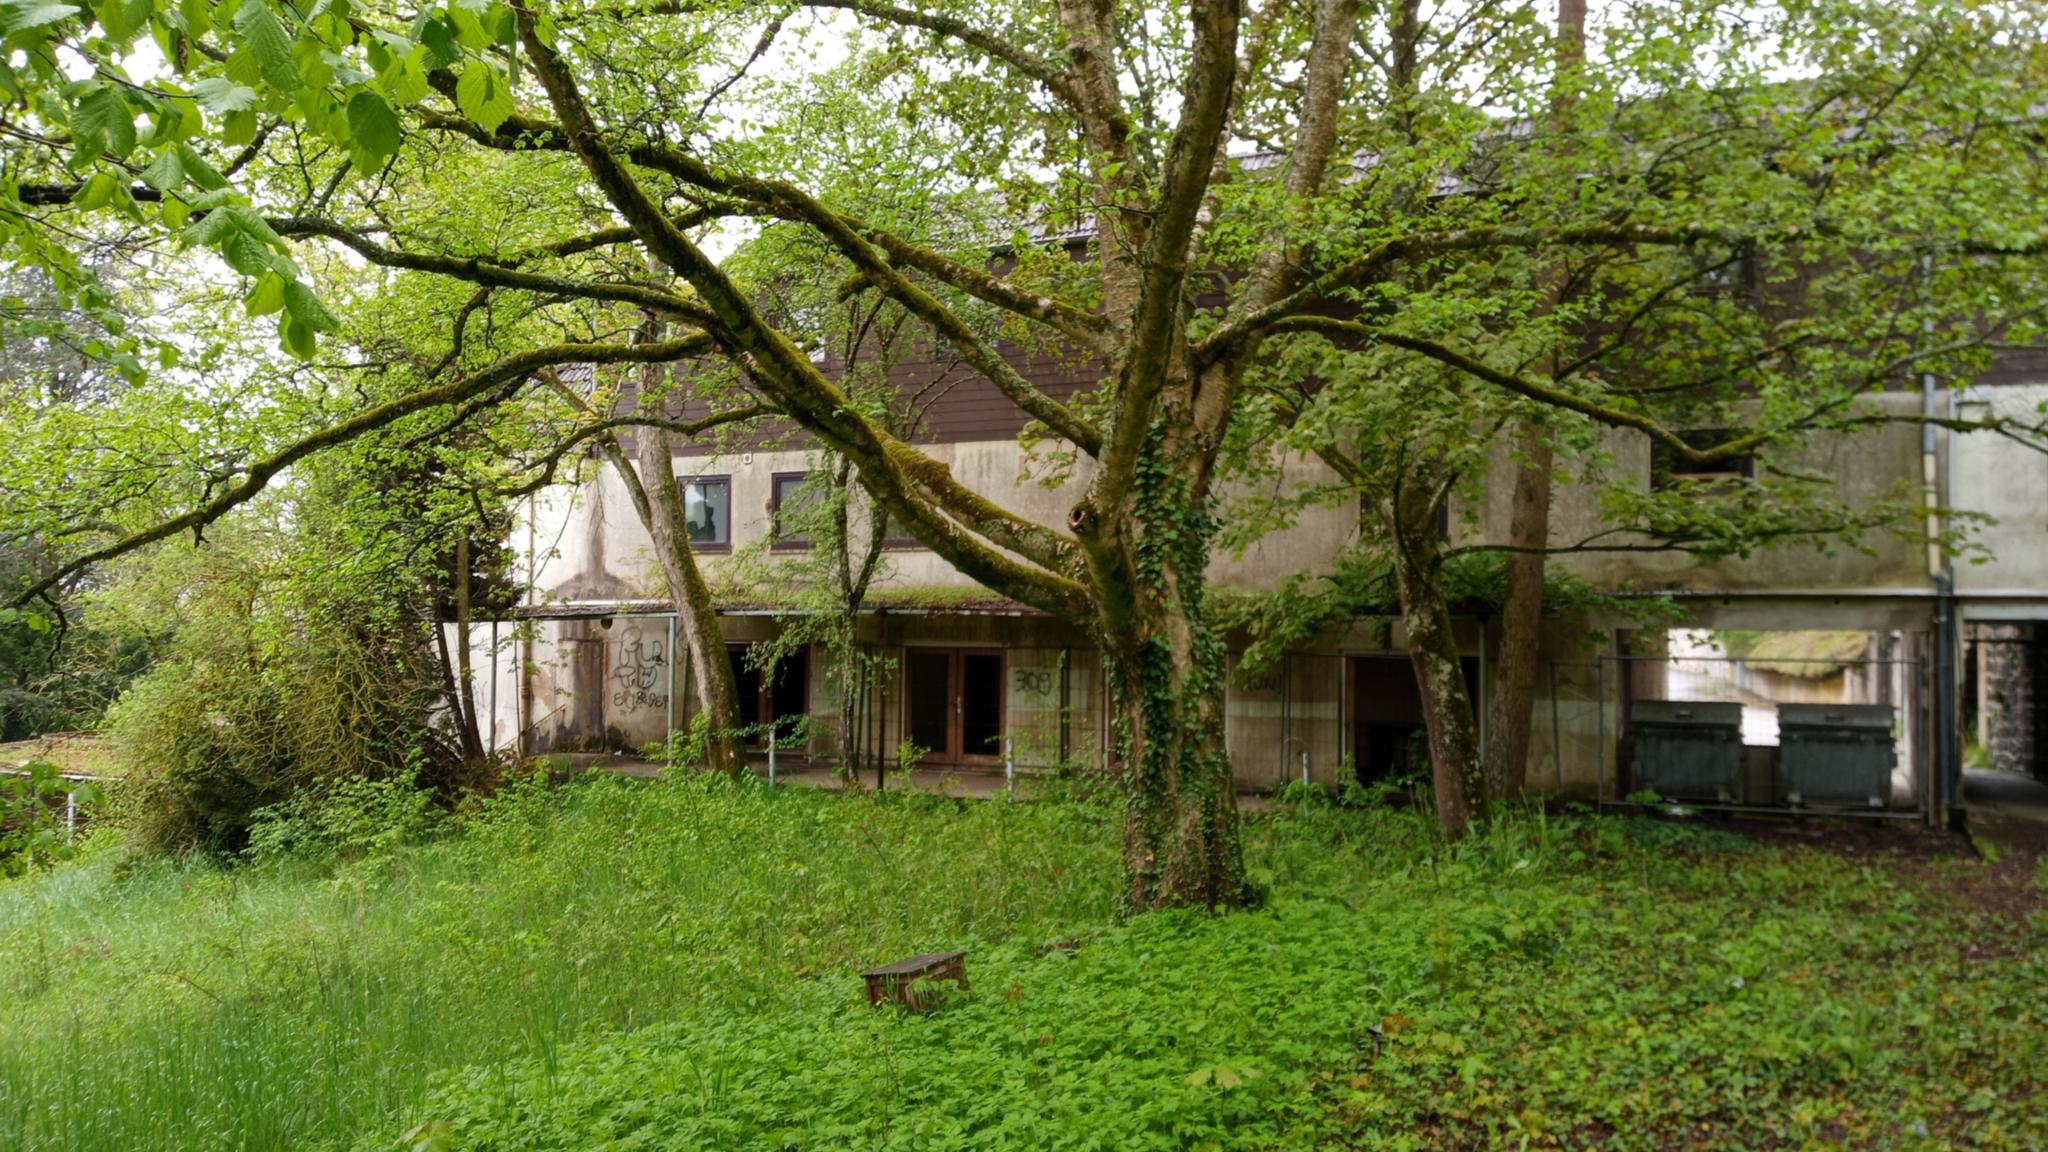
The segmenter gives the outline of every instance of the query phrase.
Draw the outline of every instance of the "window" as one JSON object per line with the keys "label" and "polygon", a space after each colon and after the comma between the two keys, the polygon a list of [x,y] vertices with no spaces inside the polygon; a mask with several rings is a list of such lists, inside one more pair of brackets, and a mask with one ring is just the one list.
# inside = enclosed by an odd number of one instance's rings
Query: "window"
{"label": "window", "polygon": [[[1668,489],[1680,484],[1693,485],[1733,484],[1755,476],[1755,458],[1751,453],[1704,463],[1684,459],[1667,445],[1652,442],[1651,481],[1653,489]],[[1707,449],[1726,442],[1735,435],[1728,428],[1683,431],[1677,434],[1687,445],[1696,449]]]}
{"label": "window", "polygon": [[881,541],[883,547],[894,550],[924,548],[923,543],[904,527],[893,514],[877,505],[873,508],[875,514],[883,517],[883,529]]}
{"label": "window", "polygon": [[808,549],[812,543],[803,523],[818,505],[820,495],[816,484],[807,484],[809,473],[777,473],[772,477],[771,502],[770,507],[774,549]]}
{"label": "window", "polygon": [[702,476],[680,481],[685,525],[688,540],[694,549],[721,549],[730,547],[730,478],[725,476]]}

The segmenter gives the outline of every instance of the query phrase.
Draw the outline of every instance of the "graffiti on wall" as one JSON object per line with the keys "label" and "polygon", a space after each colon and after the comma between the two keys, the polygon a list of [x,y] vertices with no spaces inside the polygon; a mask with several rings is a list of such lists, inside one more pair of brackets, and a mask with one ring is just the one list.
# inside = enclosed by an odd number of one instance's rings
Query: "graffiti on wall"
{"label": "graffiti on wall", "polygon": [[666,672],[668,664],[664,642],[637,636],[620,638],[609,674],[611,707],[619,714],[631,714],[643,708],[666,707],[668,699]]}

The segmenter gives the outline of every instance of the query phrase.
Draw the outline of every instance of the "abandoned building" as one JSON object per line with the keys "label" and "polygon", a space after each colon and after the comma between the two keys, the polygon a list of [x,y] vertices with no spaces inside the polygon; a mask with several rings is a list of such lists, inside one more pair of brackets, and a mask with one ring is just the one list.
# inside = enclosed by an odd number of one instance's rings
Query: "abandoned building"
{"label": "abandoned building", "polygon": [[[1558,620],[1548,626],[1526,774],[1531,789],[1609,801],[1646,788],[1736,807],[1831,803],[1863,812],[1933,818],[1953,803],[1965,756],[2041,775],[2048,717],[2035,689],[2048,658],[2048,456],[2006,436],[1961,433],[1907,421],[1805,443],[1798,465],[1830,477],[1848,501],[1909,488],[1931,507],[1983,514],[1976,562],[1954,560],[1910,535],[1873,535],[1852,548],[1787,547],[1703,565],[1684,553],[1619,552],[1560,555],[1552,562],[1602,588],[1668,592],[1684,610],[1684,622],[1654,635],[1631,634],[1622,620]],[[579,481],[532,497],[512,540],[528,593],[513,618],[476,622],[469,637],[489,746],[526,752],[637,752],[690,722],[693,695],[658,565],[623,483],[608,467],[589,467]],[[883,671],[852,690],[864,754],[891,764],[913,745],[921,767],[961,773],[1082,771],[1103,766],[1107,736],[1097,658],[1081,630],[982,590],[913,540],[891,540],[860,619],[860,637]],[[1326,787],[1400,777],[1421,756],[1421,706],[1398,620],[1362,619],[1329,629],[1257,676],[1233,675],[1227,691],[1227,745],[1240,785],[1270,790],[1300,779]],[[963,372],[926,409],[918,444],[963,483],[1045,523],[1062,523],[1079,480],[1048,487],[1028,475],[1022,413],[979,376]],[[692,544],[714,580],[728,558],[776,533],[776,509],[818,462],[803,448],[763,443],[677,457]],[[738,596],[720,606],[747,723],[786,722],[775,752],[784,762],[836,763],[840,686],[800,650],[765,674],[740,658],[746,646],[782,628],[781,610]],[[1309,508],[1295,524],[1211,565],[1216,588],[1254,592],[1326,566],[1359,531],[1358,517],[1340,508]],[[2035,413],[2048,398],[2048,359],[2011,364],[1960,390],[1943,384],[1870,398],[1903,414]],[[1461,503],[1446,529],[1457,544],[1505,539],[1512,471],[1495,467],[1482,500]],[[1476,697],[1490,694],[1498,621],[1474,614],[1456,621]],[[1599,512],[1585,491],[1556,486],[1551,539],[1561,545],[1600,530]],[[1015,354],[1028,379],[1057,398],[1092,385],[1053,360]],[[1613,457],[1654,483],[1647,437],[1611,431]],[[1814,756],[1848,758],[1847,778],[1795,777]],[[1284,476],[1315,480],[1321,464],[1293,459]],[[804,549],[804,540],[777,539],[768,556]],[[1642,763],[1675,764],[1653,779]]]}

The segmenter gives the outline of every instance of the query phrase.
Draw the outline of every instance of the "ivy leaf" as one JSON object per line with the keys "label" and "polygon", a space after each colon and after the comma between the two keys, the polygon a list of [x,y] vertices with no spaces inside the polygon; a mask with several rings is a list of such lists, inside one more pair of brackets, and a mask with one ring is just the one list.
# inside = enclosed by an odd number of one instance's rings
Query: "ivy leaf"
{"label": "ivy leaf", "polygon": [[479,123],[486,132],[494,132],[512,113],[514,106],[510,91],[490,64],[474,60],[464,70],[457,84],[457,104],[463,113]]}
{"label": "ivy leaf", "polygon": [[347,119],[353,143],[359,154],[358,159],[368,159],[370,163],[358,165],[366,170],[377,168],[399,150],[401,139],[400,123],[394,111],[381,95],[366,88],[358,91],[350,98],[347,107]]}
{"label": "ivy leaf", "polygon": [[246,0],[235,13],[233,22],[252,52],[259,70],[264,79],[282,92],[296,91],[301,85],[300,75],[291,50],[292,38],[270,9],[266,0]]}
{"label": "ivy leaf", "polygon": [[313,332],[330,332],[340,328],[340,322],[325,306],[314,292],[302,282],[294,281],[285,285],[283,291],[283,300],[286,310],[293,318]]}
{"label": "ivy leaf", "polygon": [[193,86],[193,95],[207,111],[220,115],[254,109],[257,98],[257,94],[254,89],[221,77],[210,77],[197,81]]}
{"label": "ivy leaf", "polygon": [[125,101],[110,87],[101,86],[94,88],[79,99],[72,117],[72,132],[80,150],[84,151],[94,144],[117,157],[124,157],[134,150],[136,140],[133,113]]}

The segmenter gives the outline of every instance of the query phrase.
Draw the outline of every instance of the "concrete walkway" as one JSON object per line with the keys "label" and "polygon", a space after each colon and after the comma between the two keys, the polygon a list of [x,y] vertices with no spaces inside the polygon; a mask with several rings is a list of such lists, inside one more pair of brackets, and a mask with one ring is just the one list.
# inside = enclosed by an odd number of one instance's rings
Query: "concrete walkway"
{"label": "concrete walkway", "polygon": [[1966,768],[1963,773],[1962,799],[1964,808],[1971,817],[2048,822],[2048,785],[2031,777],[2018,774]]}

